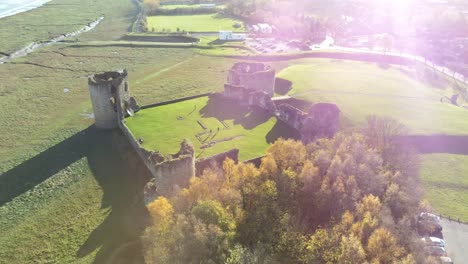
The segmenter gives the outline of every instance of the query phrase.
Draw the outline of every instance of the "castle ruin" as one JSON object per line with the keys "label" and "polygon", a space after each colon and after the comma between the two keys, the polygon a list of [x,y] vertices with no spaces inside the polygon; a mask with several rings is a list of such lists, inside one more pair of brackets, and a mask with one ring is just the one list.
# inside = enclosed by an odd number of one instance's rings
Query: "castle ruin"
{"label": "castle ruin", "polygon": [[275,83],[275,70],[269,66],[262,63],[256,63],[240,62],[233,65],[233,66],[229,71],[227,82],[224,87],[224,93],[227,97],[240,99],[244,98],[251,93],[260,91],[265,93],[271,97],[274,95]]}
{"label": "castle ruin", "polygon": [[307,112],[298,109],[291,105],[287,104],[273,98],[275,85],[275,71],[269,66],[262,63],[255,63],[241,62],[235,64],[229,72],[228,82],[224,87],[224,97],[238,101],[240,105],[249,106],[257,106],[267,111],[289,126],[297,130],[301,136],[301,141],[307,144],[321,137],[332,137],[339,129],[339,122],[340,110],[335,104],[327,103],[319,103],[311,106]]}
{"label": "castle ruin", "polygon": [[[178,187],[187,187],[190,178],[202,173],[205,168],[222,164],[227,157],[237,161],[239,150],[234,149],[207,158],[196,160],[194,146],[186,140],[181,143],[180,152],[170,155],[163,155],[157,151],[149,151],[142,146],[143,140],[136,139],[125,123],[125,117],[134,115],[140,108],[134,98],[130,96],[127,71],[123,70],[118,71],[101,73],[90,77],[88,81],[95,119],[95,126],[102,129],[119,128],[140,157],[154,178],[147,186],[147,203],[151,203],[156,195],[169,195]],[[313,105],[306,113],[273,97],[275,90],[275,71],[269,66],[262,63],[252,63],[242,62],[235,64],[229,72],[223,95],[229,99],[238,101],[240,105],[247,107],[255,106],[264,109],[272,116],[300,132],[303,143],[309,143],[321,137],[330,137],[338,131],[340,110],[335,104],[321,103]]]}

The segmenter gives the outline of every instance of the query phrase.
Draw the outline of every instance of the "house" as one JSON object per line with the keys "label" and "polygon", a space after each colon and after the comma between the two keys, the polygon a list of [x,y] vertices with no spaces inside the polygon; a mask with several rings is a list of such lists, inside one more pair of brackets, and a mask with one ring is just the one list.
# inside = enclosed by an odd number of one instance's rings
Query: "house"
{"label": "house", "polygon": [[267,34],[271,34],[273,31],[272,27],[268,24],[264,23],[260,23],[257,25],[259,29],[259,33]]}
{"label": "house", "polygon": [[219,40],[245,40],[247,37],[247,35],[243,33],[234,33],[231,31],[219,31]]}

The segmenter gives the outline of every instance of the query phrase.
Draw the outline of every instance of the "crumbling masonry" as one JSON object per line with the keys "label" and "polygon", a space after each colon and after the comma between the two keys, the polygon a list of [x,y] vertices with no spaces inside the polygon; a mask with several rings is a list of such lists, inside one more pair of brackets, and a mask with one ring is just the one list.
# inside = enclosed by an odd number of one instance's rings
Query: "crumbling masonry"
{"label": "crumbling masonry", "polygon": [[340,110],[335,104],[327,103],[320,103],[313,105],[306,113],[290,105],[273,99],[275,83],[275,71],[269,66],[262,63],[252,63],[242,62],[235,64],[229,73],[228,82],[224,87],[224,96],[237,101],[242,105],[249,106],[257,106],[265,110],[299,132],[301,136],[301,140],[306,144],[322,137],[332,137],[339,129],[339,124]]}
{"label": "crumbling masonry", "polygon": [[[126,125],[124,118],[132,115],[140,109],[135,99],[130,95],[127,72],[123,70],[98,74],[89,78],[89,87],[95,118],[95,126],[102,129],[120,128],[155,179],[148,184],[145,192],[150,195],[145,195],[147,203],[152,202],[157,195],[170,195],[177,186],[184,187],[188,185],[189,179],[197,174],[201,174],[204,169],[216,164],[221,165],[227,156],[237,162],[239,150],[235,149],[207,158],[196,161],[195,152],[191,143],[185,140],[181,145],[180,151],[172,155],[163,155],[156,151],[148,151],[141,145],[142,141],[135,138]],[[235,64],[230,71],[223,95],[233,100],[237,100],[239,104],[247,107],[254,106],[260,107],[286,124],[300,132],[301,138],[304,143],[309,143],[320,137],[331,137],[339,128],[339,119],[340,111],[336,105],[325,103],[314,104],[306,113],[273,97],[275,90],[275,72],[270,66],[259,63],[250,63],[242,62]]]}

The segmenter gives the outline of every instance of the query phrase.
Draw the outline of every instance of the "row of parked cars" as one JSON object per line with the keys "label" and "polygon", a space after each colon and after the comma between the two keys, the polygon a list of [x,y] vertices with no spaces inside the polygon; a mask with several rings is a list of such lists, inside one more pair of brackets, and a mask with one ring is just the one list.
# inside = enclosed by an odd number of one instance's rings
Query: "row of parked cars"
{"label": "row of parked cars", "polygon": [[440,222],[440,217],[431,213],[423,212],[418,215],[417,222],[417,226],[418,232],[422,237],[421,239],[424,244],[424,249],[427,254],[441,258],[440,259],[441,263],[453,263],[452,258],[448,257],[445,248],[445,242],[443,238],[442,229]]}

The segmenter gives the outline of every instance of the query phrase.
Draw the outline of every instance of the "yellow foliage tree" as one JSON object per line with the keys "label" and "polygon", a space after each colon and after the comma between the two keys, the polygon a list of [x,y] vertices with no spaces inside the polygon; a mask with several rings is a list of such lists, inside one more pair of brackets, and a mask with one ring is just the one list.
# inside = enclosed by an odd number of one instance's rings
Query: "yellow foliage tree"
{"label": "yellow foliage tree", "polygon": [[154,224],[153,226],[161,233],[165,233],[169,228],[173,222],[174,215],[174,211],[172,206],[168,199],[162,196],[154,201],[150,204],[149,203],[148,209]]}
{"label": "yellow foliage tree", "polygon": [[399,246],[397,241],[393,234],[383,228],[377,228],[372,234],[369,238],[367,248],[367,252],[369,257],[373,263],[393,263],[402,257],[404,253],[404,249],[400,246]]}
{"label": "yellow foliage tree", "polygon": [[143,3],[143,4],[150,12],[159,9],[160,4],[159,0],[144,0]]}

